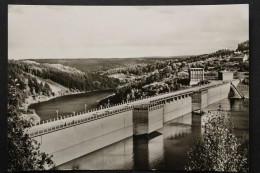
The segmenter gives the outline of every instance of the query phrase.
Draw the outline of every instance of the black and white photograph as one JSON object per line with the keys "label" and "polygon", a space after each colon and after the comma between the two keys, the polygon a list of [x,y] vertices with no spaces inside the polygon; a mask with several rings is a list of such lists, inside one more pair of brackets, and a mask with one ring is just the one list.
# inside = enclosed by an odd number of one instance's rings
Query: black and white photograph
{"label": "black and white photograph", "polygon": [[36,5],[8,4],[8,73],[7,125],[8,171],[81,170],[120,170],[137,171],[144,170],[239,172],[249,172],[249,85],[250,58],[249,31],[249,4],[201,5],[139,5],[134,6],[62,5]]}

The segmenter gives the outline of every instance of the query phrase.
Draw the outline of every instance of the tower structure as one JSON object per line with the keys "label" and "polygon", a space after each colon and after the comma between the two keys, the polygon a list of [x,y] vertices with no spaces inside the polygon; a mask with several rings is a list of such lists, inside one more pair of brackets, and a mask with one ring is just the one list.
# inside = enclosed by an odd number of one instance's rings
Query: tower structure
{"label": "tower structure", "polygon": [[199,83],[199,82],[204,80],[204,69],[202,68],[191,68],[190,67],[189,72],[190,85],[195,85]]}

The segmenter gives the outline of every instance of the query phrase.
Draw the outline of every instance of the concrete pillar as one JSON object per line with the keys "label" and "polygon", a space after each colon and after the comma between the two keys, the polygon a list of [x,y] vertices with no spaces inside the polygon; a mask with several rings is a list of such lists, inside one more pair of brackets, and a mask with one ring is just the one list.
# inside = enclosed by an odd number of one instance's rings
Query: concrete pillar
{"label": "concrete pillar", "polygon": [[193,112],[195,110],[202,109],[208,105],[207,96],[208,98],[207,94],[207,90],[202,90],[204,91],[197,91],[192,94],[192,108]]}
{"label": "concrete pillar", "polygon": [[162,111],[160,112],[151,112],[149,111],[155,109],[153,108],[143,107],[145,108],[134,108],[133,111],[133,115],[134,135],[137,135],[148,134],[154,131],[155,131],[163,126],[163,116]]}

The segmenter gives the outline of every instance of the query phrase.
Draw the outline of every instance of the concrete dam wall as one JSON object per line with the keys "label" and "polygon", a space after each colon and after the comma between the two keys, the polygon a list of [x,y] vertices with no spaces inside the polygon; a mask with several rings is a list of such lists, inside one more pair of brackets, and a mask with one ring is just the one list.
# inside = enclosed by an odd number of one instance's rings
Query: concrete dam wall
{"label": "concrete dam wall", "polygon": [[[33,138],[42,144],[40,150],[53,155],[53,159],[56,165],[59,165],[66,162],[84,155],[114,143],[124,139],[133,135],[133,131],[132,110],[127,111],[123,112],[107,117],[81,124],[66,128],[50,133],[49,133]],[[84,150],[81,149],[84,148]]]}
{"label": "concrete dam wall", "polygon": [[176,94],[174,93],[163,100],[161,97],[158,101],[152,102],[143,102],[146,104],[140,104],[126,108],[120,109],[120,111],[114,109],[112,114],[105,113],[101,115],[93,115],[82,120],[76,119],[77,123],[72,125],[68,124],[60,129],[40,134],[39,131],[33,138],[42,144],[40,150],[53,155],[53,160],[57,166],[74,159],[87,154],[124,139],[136,135],[148,134],[162,128],[164,123],[180,117],[191,112],[196,109],[201,109],[211,104],[219,101],[225,98],[227,98],[230,90],[230,82],[220,84],[208,87],[206,85],[203,89],[190,92],[186,92]]}
{"label": "concrete dam wall", "polygon": [[208,104],[206,105],[209,105],[213,103],[217,102],[225,98],[228,98],[228,95],[230,91],[230,83],[226,83],[221,85],[220,85],[216,87],[209,88],[208,91]]}
{"label": "concrete dam wall", "polygon": [[177,100],[173,99],[175,100],[169,102],[165,104],[164,105],[163,110],[164,108],[164,113],[163,118],[164,116],[164,121],[162,122],[167,122],[174,119],[186,114],[192,112],[192,100],[191,96],[186,96],[183,98],[177,98]]}

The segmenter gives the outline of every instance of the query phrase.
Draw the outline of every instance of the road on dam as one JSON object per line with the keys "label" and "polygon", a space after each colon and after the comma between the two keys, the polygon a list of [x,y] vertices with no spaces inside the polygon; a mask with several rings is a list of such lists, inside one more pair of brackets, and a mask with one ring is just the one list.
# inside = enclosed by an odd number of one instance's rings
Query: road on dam
{"label": "road on dam", "polygon": [[172,92],[159,95],[134,101],[131,101],[126,103],[113,106],[106,108],[101,109],[85,113],[79,114],[75,116],[72,116],[53,121],[51,121],[40,124],[35,125],[27,129],[29,133],[29,134],[35,132],[45,129],[51,128],[51,127],[71,122],[74,120],[75,121],[90,117],[97,113],[97,112],[102,113],[109,111],[113,111],[125,108],[129,106],[136,106],[144,104],[148,104],[152,101],[176,95],[178,95],[195,91],[197,91],[200,89],[207,88],[222,84],[225,83],[222,81],[214,81],[209,84],[202,85],[200,86],[192,87],[185,89]]}

